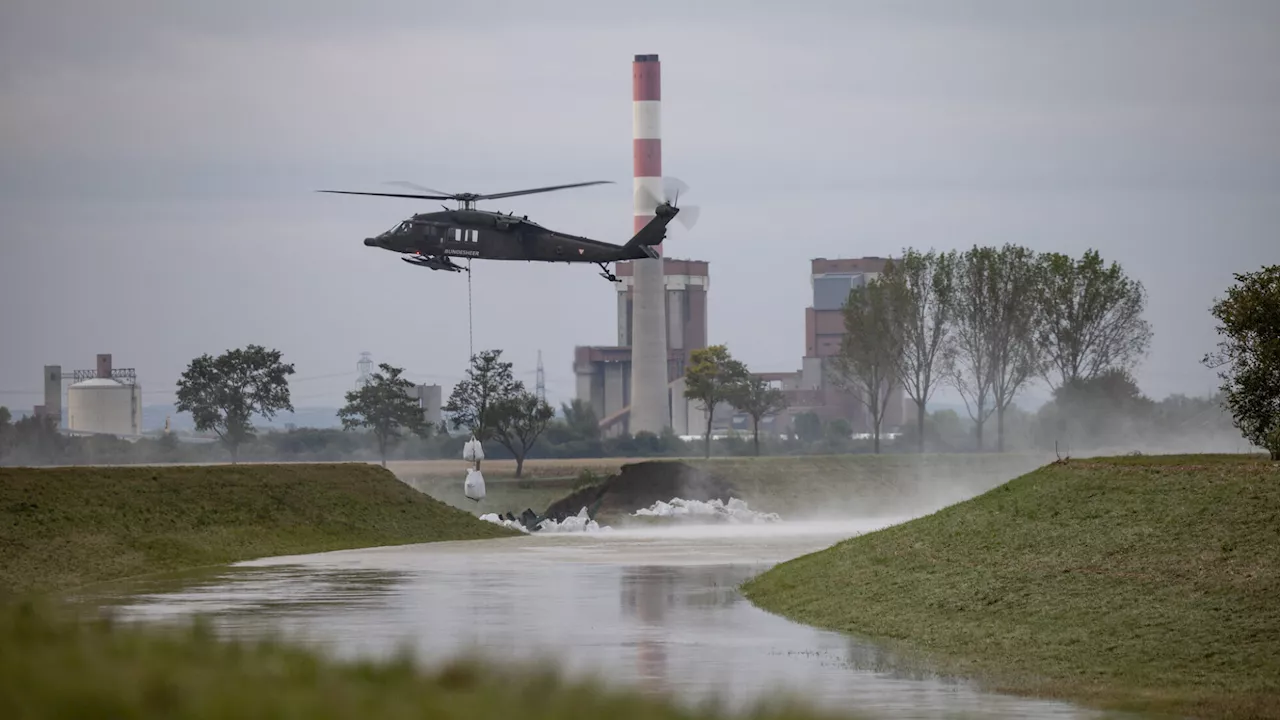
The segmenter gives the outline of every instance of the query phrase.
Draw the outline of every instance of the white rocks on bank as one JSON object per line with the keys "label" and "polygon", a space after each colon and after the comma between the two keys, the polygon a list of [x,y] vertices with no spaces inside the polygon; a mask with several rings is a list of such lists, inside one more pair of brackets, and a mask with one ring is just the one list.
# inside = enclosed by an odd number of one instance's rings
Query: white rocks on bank
{"label": "white rocks on bank", "polygon": [[751,510],[746,502],[732,497],[727,504],[716,498],[708,502],[673,498],[670,503],[658,501],[650,507],[638,510],[631,515],[637,517],[654,517],[726,522],[734,524],[752,524],[781,522],[780,516],[775,513],[768,513]]}
{"label": "white rocks on bank", "polygon": [[[537,532],[550,533],[585,532],[591,533],[598,532],[609,532],[614,529],[609,526],[602,526],[590,518],[586,506],[575,516],[566,518],[561,523],[550,519],[544,519],[537,526]],[[526,533],[531,532],[520,522],[506,519],[495,513],[479,515],[479,519]]]}

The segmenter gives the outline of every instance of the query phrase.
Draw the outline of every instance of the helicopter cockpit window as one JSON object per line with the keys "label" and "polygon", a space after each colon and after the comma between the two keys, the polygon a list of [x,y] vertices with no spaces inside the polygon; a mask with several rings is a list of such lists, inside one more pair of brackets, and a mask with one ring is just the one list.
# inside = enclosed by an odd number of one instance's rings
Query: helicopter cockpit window
{"label": "helicopter cockpit window", "polygon": [[400,234],[406,232],[411,227],[411,223],[408,221],[403,221],[382,234],[385,236],[390,236]]}

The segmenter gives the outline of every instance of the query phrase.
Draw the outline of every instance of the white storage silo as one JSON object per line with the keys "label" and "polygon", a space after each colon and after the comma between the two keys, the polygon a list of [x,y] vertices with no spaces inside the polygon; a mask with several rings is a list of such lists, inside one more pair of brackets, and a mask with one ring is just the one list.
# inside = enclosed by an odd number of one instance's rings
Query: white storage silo
{"label": "white storage silo", "polygon": [[67,394],[67,426],[70,431],[101,433],[117,435],[136,435],[140,434],[141,390],[137,384],[126,384],[110,378],[92,378],[70,385]]}

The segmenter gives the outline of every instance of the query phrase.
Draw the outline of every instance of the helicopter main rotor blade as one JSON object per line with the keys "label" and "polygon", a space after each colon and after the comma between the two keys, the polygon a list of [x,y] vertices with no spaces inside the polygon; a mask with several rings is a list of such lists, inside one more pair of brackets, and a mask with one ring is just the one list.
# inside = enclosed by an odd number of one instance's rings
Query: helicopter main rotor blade
{"label": "helicopter main rotor blade", "polygon": [[405,194],[366,192],[329,190],[320,190],[316,192],[339,194],[363,195],[415,199],[442,200],[447,200],[456,199],[451,195],[437,195]]}
{"label": "helicopter main rotor blade", "polygon": [[427,193],[445,196],[450,198],[454,197],[454,194],[441,191],[416,184],[411,182],[401,180],[399,181],[389,181],[383,184],[405,187]]}
{"label": "helicopter main rotor blade", "polygon": [[602,184],[614,184],[613,181],[592,181],[588,182],[570,184],[498,193],[477,195],[475,199],[481,199],[485,200],[506,198],[523,195],[553,191],[563,189]]}

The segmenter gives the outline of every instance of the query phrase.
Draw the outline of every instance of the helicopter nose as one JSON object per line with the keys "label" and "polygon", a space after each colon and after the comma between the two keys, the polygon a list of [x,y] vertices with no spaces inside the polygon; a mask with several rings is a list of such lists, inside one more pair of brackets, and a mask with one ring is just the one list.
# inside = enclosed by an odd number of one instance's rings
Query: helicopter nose
{"label": "helicopter nose", "polygon": [[376,238],[366,238],[363,245],[371,247],[377,246],[377,242]]}

